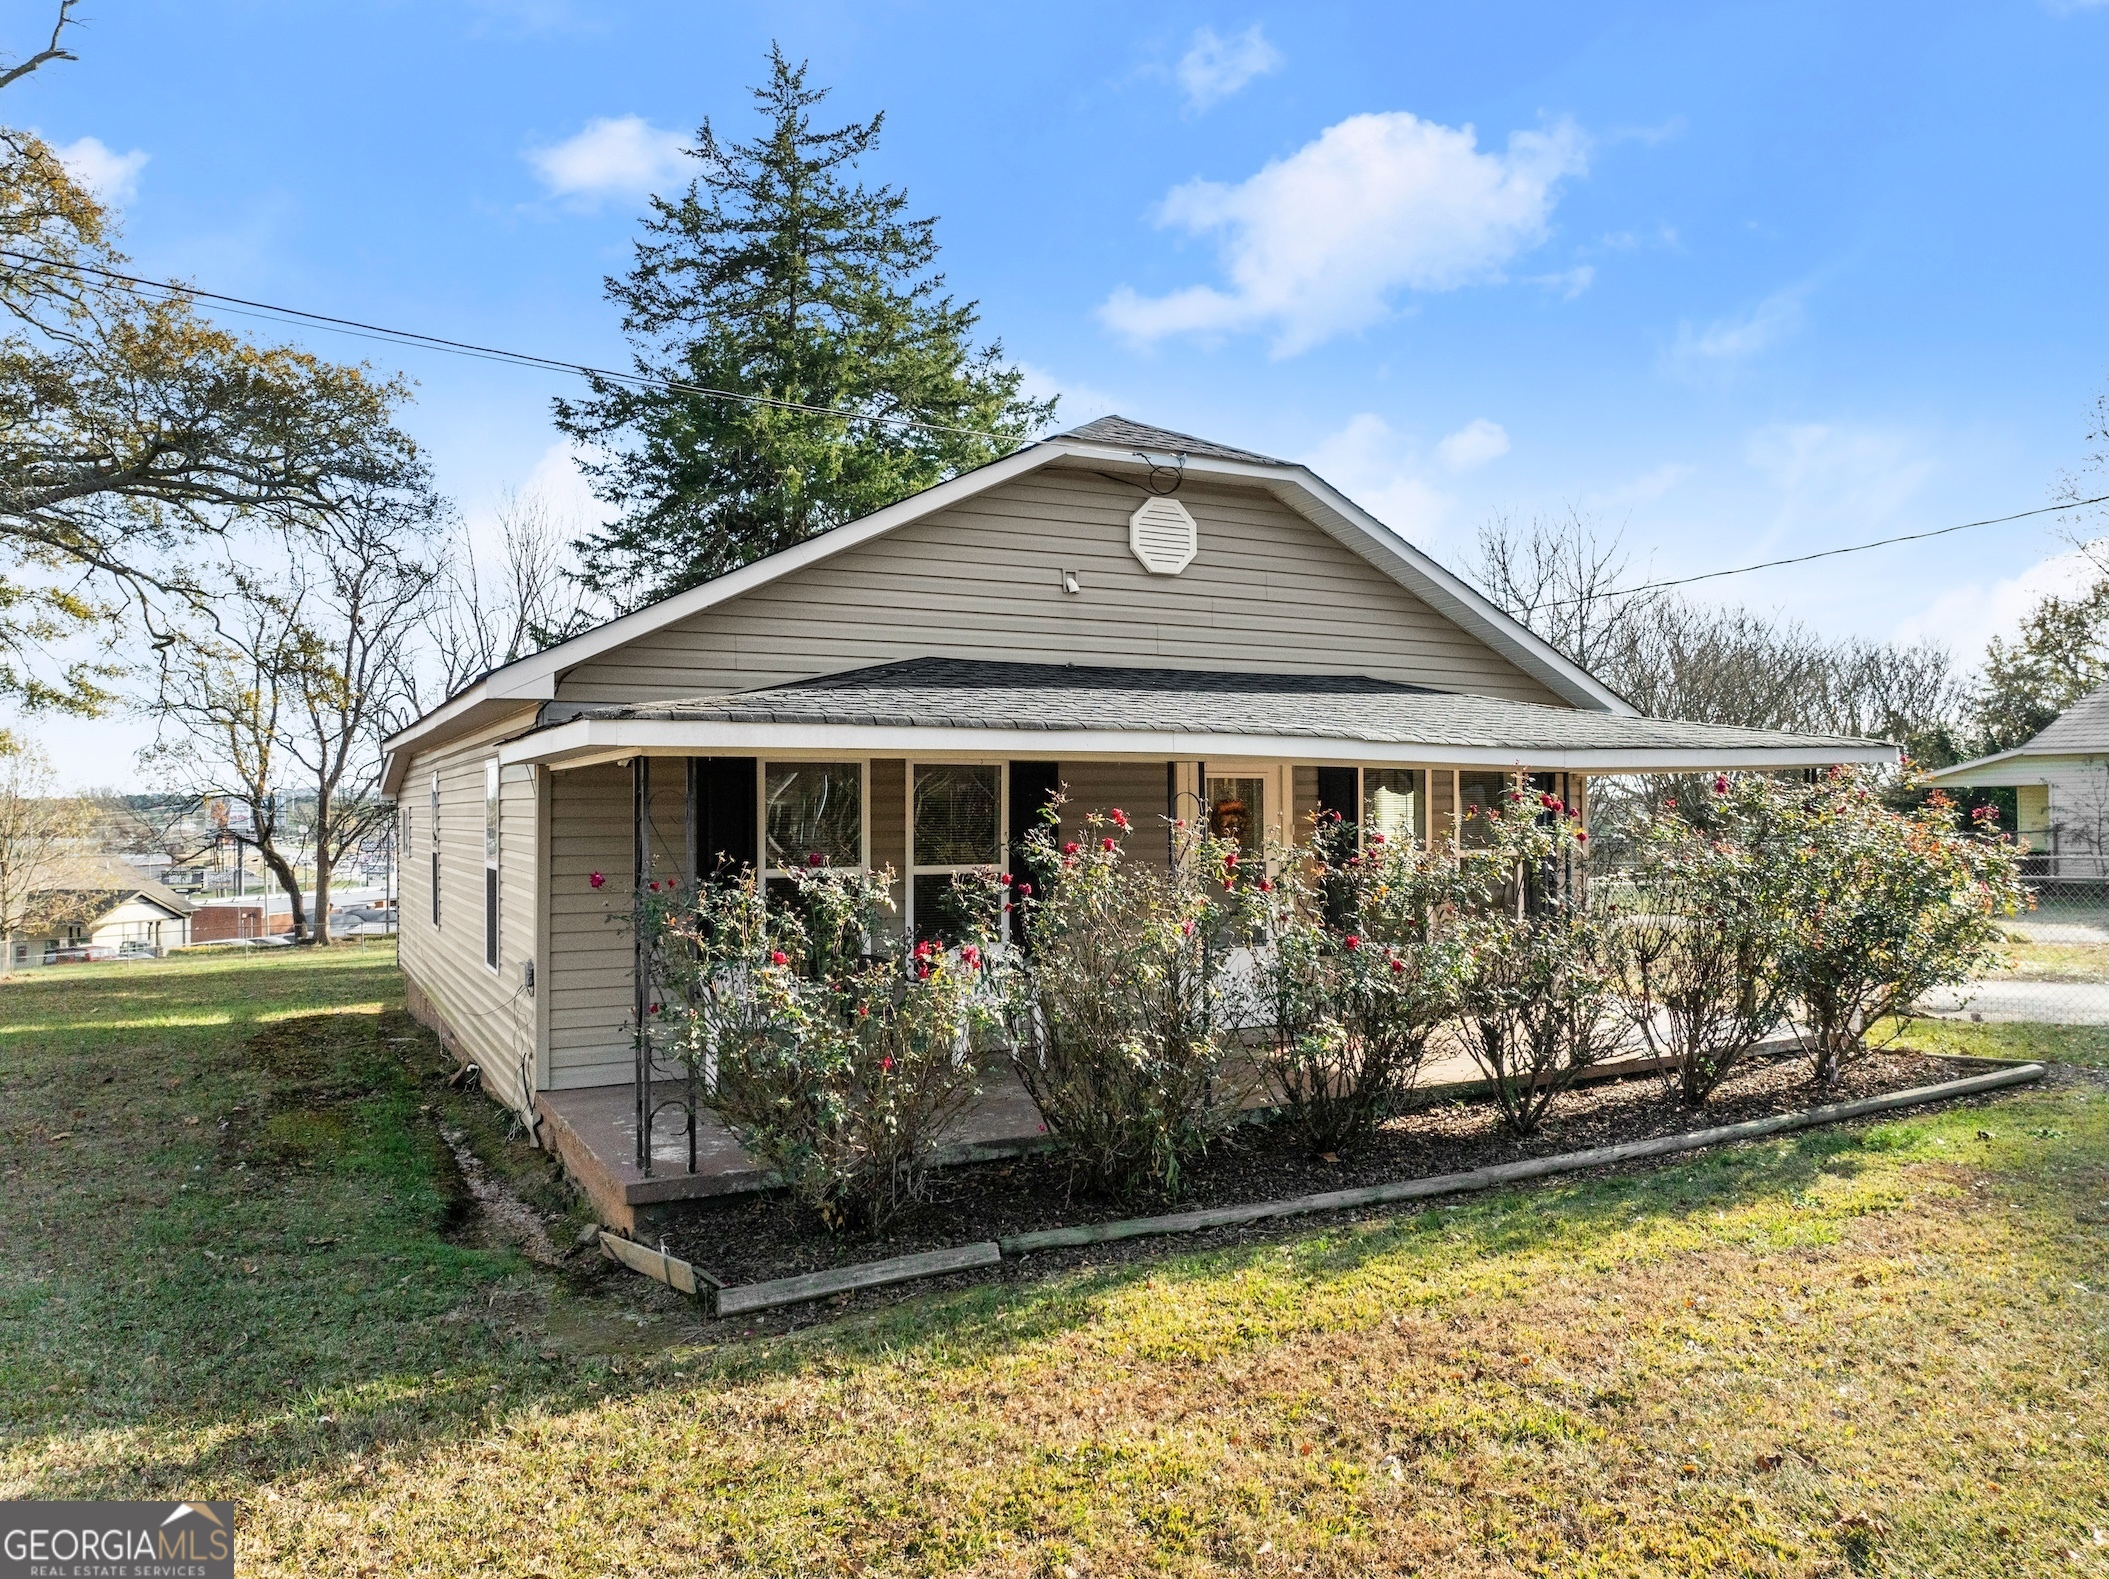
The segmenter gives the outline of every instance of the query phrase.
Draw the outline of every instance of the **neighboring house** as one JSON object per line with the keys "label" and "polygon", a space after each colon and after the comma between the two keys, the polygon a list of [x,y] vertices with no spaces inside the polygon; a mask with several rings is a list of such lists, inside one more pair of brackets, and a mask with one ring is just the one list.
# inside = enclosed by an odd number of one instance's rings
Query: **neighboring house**
{"label": "neighboring house", "polygon": [[1059,787],[1065,824],[1117,804],[1137,820],[1136,850],[1165,858],[1161,817],[1186,816],[1259,845],[1292,838],[1320,808],[1421,840],[1453,838],[1463,806],[1490,801],[1519,770],[1581,807],[1589,774],[1801,767],[1896,760],[1890,745],[1650,719],[1305,467],[1110,417],[1057,436],[483,677],[391,739],[383,787],[400,808],[401,955],[412,1006],[504,1101],[532,1115],[551,1094],[637,1087],[640,999],[627,920],[638,881],[686,879],[725,860],[773,871],[811,859],[894,870],[903,926],[941,933],[951,873],[1010,865],[1022,833]]}
{"label": "neighboring house", "polygon": [[2085,695],[2036,736],[2018,747],[1931,773],[1932,783],[1953,789],[2013,787],[2016,797],[2016,833],[2032,851],[2026,869],[2033,875],[2056,879],[2095,880],[2109,879],[2109,685]]}
{"label": "neighboring house", "polygon": [[9,934],[10,968],[19,969],[79,960],[158,956],[189,943],[192,905],[180,895],[119,861],[87,861],[72,866],[50,885],[30,895],[22,917]]}

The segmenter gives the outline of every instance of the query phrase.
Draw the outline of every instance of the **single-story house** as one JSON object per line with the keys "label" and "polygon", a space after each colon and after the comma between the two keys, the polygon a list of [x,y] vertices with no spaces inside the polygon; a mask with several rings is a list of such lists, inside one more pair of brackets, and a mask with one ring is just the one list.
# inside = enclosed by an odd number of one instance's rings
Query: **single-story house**
{"label": "single-story house", "polygon": [[642,1118],[658,1099],[636,1032],[646,1006],[626,920],[639,882],[695,877],[727,859],[771,872],[812,859],[895,871],[902,926],[940,932],[952,873],[1010,865],[1019,836],[1058,787],[1069,819],[1119,805],[1145,829],[1158,817],[1188,816],[1254,845],[1292,838],[1318,808],[1426,841],[1453,838],[1465,806],[1489,801],[1520,771],[1584,808],[1591,774],[1811,767],[1896,760],[1888,744],[1650,719],[1305,466],[1112,417],[1058,435],[482,677],[390,739],[383,789],[400,807],[401,957],[413,1008],[530,1123],[598,1092],[623,1113],[647,1174],[660,1131]]}
{"label": "single-story house", "polygon": [[2016,799],[2016,834],[2031,850],[2027,870],[2044,878],[2097,881],[2109,879],[2109,685],[2089,693],[2023,745],[1931,773],[1933,784],[1954,789],[2013,788]]}
{"label": "single-story house", "polygon": [[121,862],[88,860],[72,863],[28,897],[23,914],[8,931],[9,969],[22,969],[82,959],[159,956],[188,943],[193,905],[179,894]]}

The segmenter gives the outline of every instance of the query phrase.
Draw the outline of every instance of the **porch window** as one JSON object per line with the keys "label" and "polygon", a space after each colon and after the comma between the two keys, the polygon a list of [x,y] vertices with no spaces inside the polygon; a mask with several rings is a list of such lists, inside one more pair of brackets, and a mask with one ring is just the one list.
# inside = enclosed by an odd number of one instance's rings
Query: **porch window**
{"label": "porch window", "polygon": [[864,865],[863,763],[859,762],[766,763],[764,769],[764,860],[772,875],[797,866],[860,867]]}
{"label": "porch window", "polygon": [[1211,777],[1206,780],[1206,798],[1209,832],[1212,837],[1234,841],[1243,859],[1257,859],[1264,854],[1266,828],[1265,779],[1257,776]]}
{"label": "porch window", "polygon": [[1388,842],[1422,845],[1426,831],[1425,773],[1420,769],[1366,768],[1362,769],[1362,835],[1365,840],[1372,834],[1381,834]]}
{"label": "porch window", "polygon": [[993,764],[934,764],[915,766],[913,773],[910,861],[910,923],[916,938],[928,937],[947,944],[961,940],[966,921],[954,891],[955,876],[997,871],[1003,847],[1003,768]]}
{"label": "porch window", "polygon": [[494,757],[485,763],[484,788],[484,904],[486,965],[495,970],[499,965],[500,833],[500,766]]}

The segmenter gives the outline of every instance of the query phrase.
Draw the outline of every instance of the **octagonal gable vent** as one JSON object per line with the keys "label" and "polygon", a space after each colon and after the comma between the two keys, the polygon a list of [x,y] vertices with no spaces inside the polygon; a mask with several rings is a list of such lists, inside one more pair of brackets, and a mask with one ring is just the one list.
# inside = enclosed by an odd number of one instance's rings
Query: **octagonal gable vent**
{"label": "octagonal gable vent", "polygon": [[1137,560],[1153,575],[1175,575],[1184,570],[1197,555],[1198,537],[1196,522],[1184,505],[1169,497],[1154,497],[1145,501],[1131,516],[1130,546]]}

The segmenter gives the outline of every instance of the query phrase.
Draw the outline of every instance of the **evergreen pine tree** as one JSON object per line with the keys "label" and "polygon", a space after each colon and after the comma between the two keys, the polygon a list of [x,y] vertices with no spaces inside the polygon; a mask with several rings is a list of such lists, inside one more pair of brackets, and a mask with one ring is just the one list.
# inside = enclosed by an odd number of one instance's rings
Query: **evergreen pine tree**
{"label": "evergreen pine tree", "polygon": [[722,143],[706,119],[691,150],[702,171],[680,198],[654,197],[630,274],[605,281],[643,377],[761,398],[770,404],[596,378],[592,399],[556,403],[557,426],[598,453],[585,467],[598,495],[623,514],[578,542],[586,585],[627,609],[674,594],[1010,452],[1052,416],[1054,402],[1026,399],[998,341],[976,347],[977,304],[955,302],[936,271],[935,219],[908,219],[904,192],[848,184],[848,171],[877,144],[884,116],[830,131],[815,130],[810,113],[826,95],[772,46],[770,82],[753,92],[766,126],[751,142]]}

